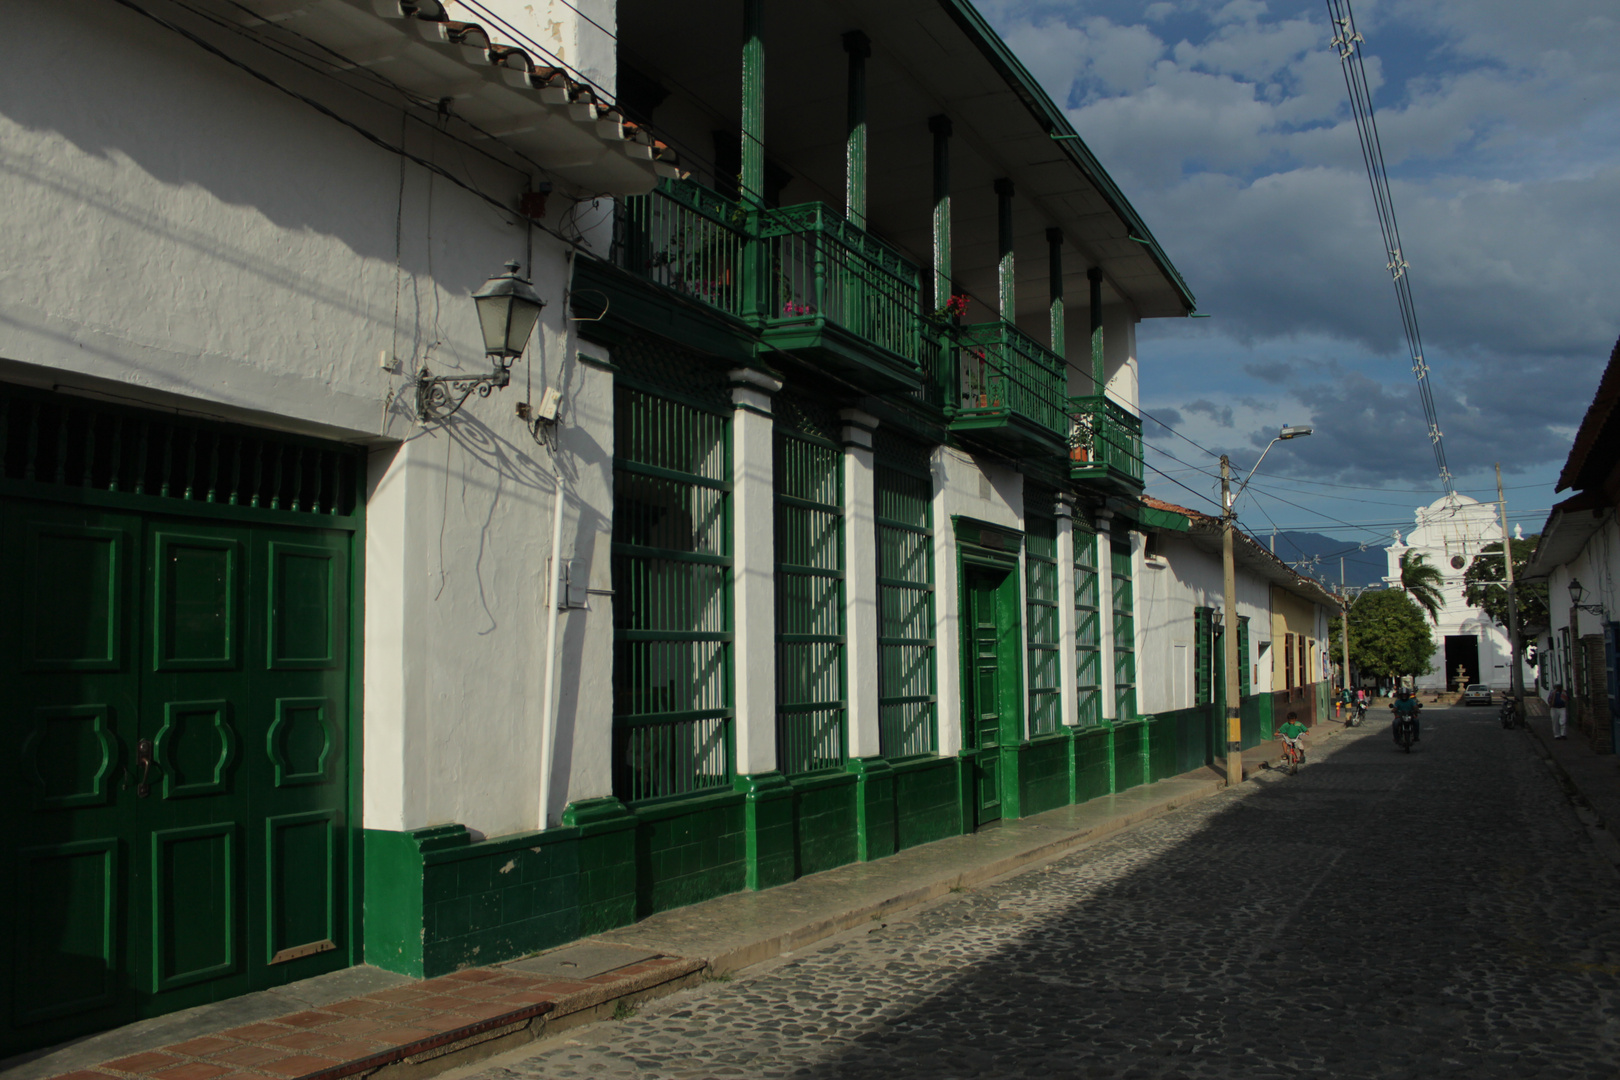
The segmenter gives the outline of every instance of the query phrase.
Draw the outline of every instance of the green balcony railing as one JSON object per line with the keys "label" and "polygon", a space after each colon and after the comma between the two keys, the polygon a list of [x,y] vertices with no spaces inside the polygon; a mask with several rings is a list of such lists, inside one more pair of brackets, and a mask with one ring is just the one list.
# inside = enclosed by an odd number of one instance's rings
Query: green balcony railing
{"label": "green balcony railing", "polygon": [[622,268],[659,285],[694,298],[729,315],[743,317],[747,312],[747,286],[744,271],[744,255],[749,238],[747,214],[738,204],[694,182],[665,180],[652,193],[622,198],[615,224],[614,262]]}
{"label": "green balcony railing", "polygon": [[896,357],[913,373],[920,367],[922,347],[919,301],[920,270],[887,244],[854,226],[826,204],[807,203],[758,213],[758,234],[765,245],[764,263],[768,274],[762,326],[767,333],[815,332],[829,324]]}
{"label": "green balcony railing", "polygon": [[963,326],[955,331],[956,383],[955,416],[952,427],[965,430],[987,430],[999,425],[1019,428],[1024,433],[1051,443],[1061,443],[1068,429],[1065,360],[1004,321]]}
{"label": "green balcony railing", "polygon": [[1068,438],[1071,476],[1076,479],[1107,480],[1141,489],[1143,482],[1142,419],[1103,394],[1069,398]]}

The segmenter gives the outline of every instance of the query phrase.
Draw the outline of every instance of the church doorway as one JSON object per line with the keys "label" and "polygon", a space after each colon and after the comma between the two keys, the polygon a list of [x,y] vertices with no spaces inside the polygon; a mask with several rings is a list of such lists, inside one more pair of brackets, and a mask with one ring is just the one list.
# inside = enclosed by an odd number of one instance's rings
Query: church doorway
{"label": "church doorway", "polygon": [[1479,639],[1477,635],[1448,635],[1445,637],[1444,664],[1445,685],[1449,689],[1454,689],[1461,668],[1466,677],[1466,682],[1470,684],[1480,681],[1479,666]]}

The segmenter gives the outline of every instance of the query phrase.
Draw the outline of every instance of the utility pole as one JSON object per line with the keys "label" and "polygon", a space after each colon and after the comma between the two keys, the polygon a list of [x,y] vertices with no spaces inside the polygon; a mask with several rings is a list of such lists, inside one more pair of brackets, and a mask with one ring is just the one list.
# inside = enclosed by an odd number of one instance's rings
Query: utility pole
{"label": "utility pole", "polygon": [[1348,620],[1349,599],[1348,592],[1344,590],[1341,582],[1341,642],[1344,674],[1342,688],[1347,690],[1350,686],[1350,664],[1348,642],[1348,635],[1349,631]]}
{"label": "utility pole", "polygon": [[1230,492],[1230,462],[1227,455],[1221,455],[1222,545],[1224,596],[1223,628],[1225,673],[1226,754],[1225,764],[1227,784],[1233,786],[1243,781],[1240,687],[1238,665],[1238,622],[1235,580],[1233,501]]}
{"label": "utility pole", "polygon": [[1502,531],[1502,541],[1504,564],[1504,579],[1507,592],[1511,664],[1510,693],[1519,711],[1520,717],[1524,715],[1524,693],[1522,671],[1522,647],[1519,634],[1513,560],[1500,467],[1498,462],[1496,468]]}

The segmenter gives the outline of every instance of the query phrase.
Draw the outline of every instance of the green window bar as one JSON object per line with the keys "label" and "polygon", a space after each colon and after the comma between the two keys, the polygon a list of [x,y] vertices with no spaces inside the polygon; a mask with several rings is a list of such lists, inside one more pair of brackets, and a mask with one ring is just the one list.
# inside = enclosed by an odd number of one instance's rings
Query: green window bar
{"label": "green window bar", "polygon": [[19,387],[0,385],[0,480],[187,502],[290,512],[305,518],[349,519],[359,513],[365,454],[355,448],[107,404],[91,403]]}
{"label": "green window bar", "polygon": [[1104,394],[1069,398],[1068,442],[1071,449],[1071,461],[1090,462],[1106,466],[1141,484],[1144,476],[1141,419]]}
{"label": "green window bar", "polygon": [[988,414],[1022,418],[1061,438],[1068,430],[1065,361],[1005,321],[964,326],[956,331],[958,390],[956,407],[959,415]]}
{"label": "green window bar", "polygon": [[692,181],[665,180],[650,194],[621,198],[615,224],[612,260],[622,268],[659,285],[694,298],[725,313],[740,317],[745,314],[744,250],[748,241],[746,213],[734,202]]}
{"label": "green window bar", "polygon": [[1208,607],[1196,607],[1194,611],[1194,628],[1195,676],[1194,705],[1207,705],[1215,700],[1214,680],[1216,639],[1214,634],[1213,609]]}
{"label": "green window bar", "polygon": [[1074,534],[1075,613],[1076,619],[1077,706],[1075,722],[1079,727],[1088,727],[1101,723],[1101,655],[1100,586],[1097,568],[1097,536],[1077,527]]}
{"label": "green window bar", "polygon": [[937,753],[937,718],[932,517],[932,483],[928,447],[881,430],[874,436],[874,467],[879,605],[879,702],[880,754],[894,759]]}
{"label": "green window bar", "polygon": [[757,221],[771,275],[764,320],[766,327],[833,324],[919,368],[922,357],[918,269],[894,249],[850,223],[824,203],[808,203],[760,212]]}
{"label": "green window bar", "polygon": [[[1026,513],[1025,587],[1029,691],[1029,734],[1036,735],[1057,732],[1062,724],[1060,650],[1061,646],[1058,615],[1057,532],[1055,518],[1035,513]],[[1030,493],[1025,504],[1051,505],[1052,497],[1047,493]]]}
{"label": "green window bar", "polygon": [[1240,698],[1246,698],[1252,694],[1251,678],[1250,639],[1249,616],[1239,616],[1238,654],[1239,686]]}
{"label": "green window bar", "polygon": [[1129,544],[1114,542],[1111,546],[1111,554],[1114,644],[1115,702],[1117,719],[1126,719],[1138,715],[1135,688],[1136,677],[1134,647],[1134,594],[1132,578],[1132,558]]}
{"label": "green window bar", "polygon": [[822,416],[808,404],[785,395],[778,397],[775,448],[775,516],[777,627],[777,745],[779,770],[789,777],[844,765],[847,757],[844,582],[843,450],[836,440],[837,417]]}
{"label": "green window bar", "polygon": [[731,451],[729,417],[637,389],[621,381],[615,388],[615,444],[612,567],[614,589],[613,748],[614,793],[623,801],[634,802],[730,788],[734,767]]}

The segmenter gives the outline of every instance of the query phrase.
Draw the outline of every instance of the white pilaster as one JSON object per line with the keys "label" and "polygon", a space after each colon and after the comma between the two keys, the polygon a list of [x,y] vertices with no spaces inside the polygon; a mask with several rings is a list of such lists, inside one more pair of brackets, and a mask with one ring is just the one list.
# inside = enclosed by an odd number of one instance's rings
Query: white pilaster
{"label": "white pilaster", "polygon": [[1057,584],[1060,678],[1060,703],[1062,723],[1073,726],[1077,719],[1077,629],[1075,613],[1074,539],[1072,498],[1060,495],[1054,508],[1057,533]]}
{"label": "white pilaster", "polygon": [[1099,649],[1100,653],[1099,687],[1101,716],[1105,722],[1116,719],[1116,687],[1115,683],[1111,527],[1112,511],[1098,511],[1097,520],[1096,551],[1098,582]]}
{"label": "white pilaster", "polygon": [[845,651],[848,722],[848,755],[853,758],[875,757],[881,754],[879,702],[879,607],[875,512],[875,489],[872,438],[878,419],[857,409],[842,410],[845,478],[845,566],[846,640]]}
{"label": "white pilaster", "polygon": [[946,457],[951,451],[942,447],[935,450],[932,460],[933,504],[933,550],[935,566],[936,713],[938,753],[942,756],[956,756],[962,748],[962,702],[959,597],[956,561],[956,541],[952,520]]}
{"label": "white pilaster", "polygon": [[734,598],[735,747],[737,772],[746,776],[776,769],[775,722],[776,708],[774,550],[774,466],[772,396],[783,387],[781,381],[749,368],[729,372],[733,385],[733,567]]}

